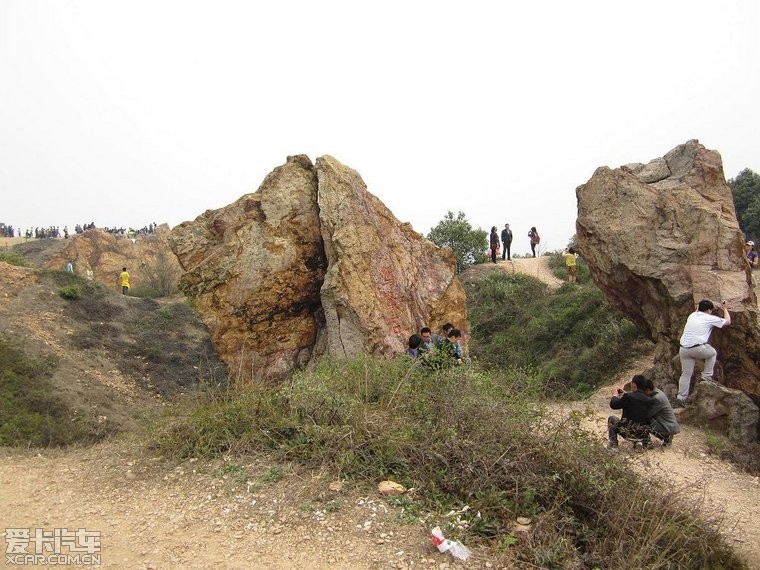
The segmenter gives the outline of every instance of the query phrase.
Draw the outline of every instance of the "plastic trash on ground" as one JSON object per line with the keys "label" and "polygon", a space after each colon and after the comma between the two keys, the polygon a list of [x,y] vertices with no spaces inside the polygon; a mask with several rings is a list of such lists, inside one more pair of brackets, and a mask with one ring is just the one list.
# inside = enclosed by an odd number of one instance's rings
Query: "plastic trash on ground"
{"label": "plastic trash on ground", "polygon": [[465,546],[461,542],[449,540],[444,537],[440,527],[434,527],[431,532],[431,539],[441,554],[448,551],[454,558],[461,560],[467,560],[471,555],[471,551]]}

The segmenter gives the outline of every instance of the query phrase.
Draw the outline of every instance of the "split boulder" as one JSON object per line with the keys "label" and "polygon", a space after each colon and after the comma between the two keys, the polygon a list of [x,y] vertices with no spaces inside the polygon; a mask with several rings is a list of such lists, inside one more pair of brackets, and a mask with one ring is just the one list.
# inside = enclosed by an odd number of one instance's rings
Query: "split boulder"
{"label": "split boulder", "polygon": [[307,156],[294,156],[267,176],[257,192],[244,196],[229,206],[208,212],[173,229],[168,241],[185,272],[179,283],[183,292],[194,300],[210,330],[216,347],[234,379],[253,380],[281,376],[324,355],[351,356],[362,354],[389,357],[403,353],[408,336],[425,326],[438,327],[448,321],[468,330],[464,290],[457,278],[454,252],[438,247],[395,218],[379,199],[370,193],[359,174],[328,155],[318,158],[314,165]]}

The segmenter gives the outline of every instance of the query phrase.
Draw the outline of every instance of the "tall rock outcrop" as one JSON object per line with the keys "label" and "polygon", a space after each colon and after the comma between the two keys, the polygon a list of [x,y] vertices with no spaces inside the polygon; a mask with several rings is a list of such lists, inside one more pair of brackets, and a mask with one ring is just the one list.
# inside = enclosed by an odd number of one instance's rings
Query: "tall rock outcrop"
{"label": "tall rock outcrop", "polygon": [[185,271],[180,281],[182,291],[194,300],[211,332],[212,339],[233,380],[250,378],[257,375],[278,376],[309,361],[323,320],[319,292],[326,268],[317,205],[317,176],[311,161],[306,156],[295,156],[269,174],[255,193],[245,195],[232,204],[220,209],[206,212],[191,222],[184,222],[171,231],[169,243]]}
{"label": "tall rock outcrop", "polygon": [[439,326],[449,320],[467,329],[464,291],[456,276],[453,252],[439,248],[399,221],[366,187],[358,173],[329,156],[319,157],[314,166],[307,156],[294,156],[267,176],[257,192],[244,196],[229,206],[206,213],[173,229],[168,241],[186,273],[180,281],[183,292],[194,299],[232,376],[245,381],[280,376],[325,354],[337,356],[364,354],[391,356],[403,352],[407,337],[424,325]]}
{"label": "tall rock outcrop", "polygon": [[692,140],[647,164],[631,164],[615,169],[600,167],[588,182],[576,189],[578,204],[577,237],[579,249],[589,265],[594,280],[612,304],[624,313],[656,344],[654,378],[661,384],[676,384],[681,371],[678,356],[679,341],[686,319],[700,299],[726,300],[734,322],[730,327],[712,332],[711,342],[719,354],[714,378],[726,386],[741,390],[760,403],[760,331],[757,302],[752,286],[752,278],[743,253],[744,239],[737,222],[731,192],[725,181],[720,155]]}
{"label": "tall rock outcrop", "polygon": [[407,337],[424,325],[451,322],[466,325],[465,296],[462,286],[455,276],[455,257],[451,250],[438,247],[415,232],[409,224],[401,224],[380,200],[369,192],[358,173],[326,155],[316,160],[319,184],[318,198],[321,227],[328,267],[321,293],[326,322],[328,354],[347,355],[363,353],[393,355],[404,351]]}

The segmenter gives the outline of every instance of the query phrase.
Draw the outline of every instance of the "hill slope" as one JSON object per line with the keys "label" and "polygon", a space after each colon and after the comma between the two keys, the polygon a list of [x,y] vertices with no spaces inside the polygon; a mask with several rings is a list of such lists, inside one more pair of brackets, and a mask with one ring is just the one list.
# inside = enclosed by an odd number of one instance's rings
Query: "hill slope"
{"label": "hill slope", "polygon": [[[246,460],[187,461],[175,466],[123,438],[86,448],[38,451],[0,450],[0,504],[4,504],[0,522],[12,528],[84,528],[103,532],[103,566],[110,567],[160,568],[164,567],[359,568],[415,568],[450,563],[449,555],[441,555],[430,545],[426,526],[403,524],[403,507],[353,489],[331,492],[324,475],[277,463],[265,456]],[[143,421],[146,411],[157,409],[186,386],[171,374],[161,376],[162,367],[149,368],[152,353],[140,356],[128,351],[142,342],[134,330],[176,302],[156,304],[138,299],[108,298],[116,316],[102,321],[72,310],[72,303],[59,297],[55,278],[4,264],[0,266],[0,319],[7,324],[5,333],[23,341],[27,351],[54,354],[58,364],[53,379],[61,397],[73,406],[82,406],[120,430],[130,431]],[[694,495],[705,495],[707,510],[724,515],[723,531],[754,568],[760,568],[760,555],[755,547],[760,539],[760,497],[758,480],[706,454],[703,432],[687,425],[671,450],[634,454],[623,450],[621,457],[646,475],[672,481],[675,488],[689,487]],[[588,426],[603,442],[607,392],[601,390],[590,401],[593,411]],[[200,344],[184,346],[180,351],[195,357],[205,342],[201,328],[186,335]],[[488,552],[478,547],[470,568],[494,567]],[[202,365],[201,358],[175,361],[178,370]],[[560,414],[586,407],[589,402],[557,405]],[[532,265],[542,261],[525,260],[528,271],[539,270]],[[629,372],[611,382],[616,387],[633,372]],[[191,330],[192,322],[174,326]],[[646,368],[647,362],[639,362],[636,369]],[[172,327],[163,327],[165,337]]]}

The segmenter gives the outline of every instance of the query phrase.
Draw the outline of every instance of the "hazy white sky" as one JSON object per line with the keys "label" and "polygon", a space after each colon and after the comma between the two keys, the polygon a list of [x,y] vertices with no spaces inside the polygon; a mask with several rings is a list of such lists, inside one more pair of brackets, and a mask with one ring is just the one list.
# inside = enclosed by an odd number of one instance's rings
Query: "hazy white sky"
{"label": "hazy white sky", "polygon": [[597,166],[649,161],[692,137],[721,152],[727,178],[747,167],[760,172],[758,97],[760,93],[759,4],[755,1],[492,1],[317,1],[259,2],[0,0],[0,221],[20,228],[93,222],[100,226],[142,227],[150,222],[177,224],[256,190],[266,174],[292,154],[331,155],[360,173],[370,189],[400,218],[425,235],[449,210],[463,210],[475,227],[513,225],[518,253],[528,251],[527,230],[536,224],[545,249],[562,248],[574,232],[576,207],[574,188],[588,180]]}

